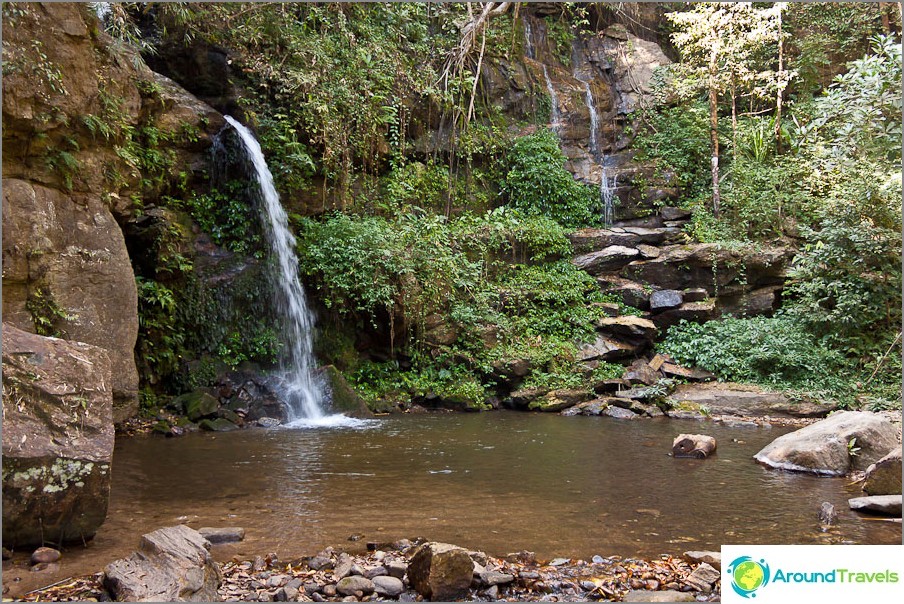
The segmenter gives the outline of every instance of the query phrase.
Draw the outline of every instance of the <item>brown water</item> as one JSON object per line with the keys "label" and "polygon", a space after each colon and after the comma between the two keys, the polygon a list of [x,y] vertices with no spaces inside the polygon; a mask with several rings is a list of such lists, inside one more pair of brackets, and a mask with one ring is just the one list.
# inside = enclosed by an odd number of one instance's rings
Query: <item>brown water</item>
{"label": "brown water", "polygon": [[[359,430],[249,430],[223,434],[193,434],[181,438],[137,437],[117,439],[113,468],[113,487],[108,519],[89,546],[66,550],[60,573],[39,576],[6,566],[24,579],[17,587],[44,585],[73,574],[94,572],[111,560],[133,552],[141,533],[185,521],[191,526],[242,526],[248,532],[244,543],[213,547],[218,560],[275,552],[283,559],[312,554],[324,547],[363,548],[365,541],[386,541],[423,536],[501,555],[521,549],[534,550],[541,559],[559,556],[588,558],[594,554],[651,557],[694,549],[718,549],[722,543],[797,544],[824,543],[901,544],[901,525],[862,519],[848,509],[847,499],[859,493],[842,478],[817,477],[763,469],[751,459],[754,453],[789,428],[730,428],[717,423],[674,420],[636,420],[499,412],[479,414],[405,415],[378,420]],[[673,438],[681,432],[702,432],[715,436],[719,444],[717,455],[707,460],[674,459],[668,455]],[[822,533],[816,514],[823,500],[833,503],[839,513],[838,526]],[[365,535],[357,542],[347,540],[353,534]]]}

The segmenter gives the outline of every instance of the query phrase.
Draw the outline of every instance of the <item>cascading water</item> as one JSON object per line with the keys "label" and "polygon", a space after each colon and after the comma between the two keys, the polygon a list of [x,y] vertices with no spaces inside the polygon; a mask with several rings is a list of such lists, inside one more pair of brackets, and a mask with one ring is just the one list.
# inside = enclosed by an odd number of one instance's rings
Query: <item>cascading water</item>
{"label": "cascading water", "polygon": [[278,289],[277,293],[278,307],[285,319],[281,365],[285,399],[289,410],[289,427],[353,425],[362,422],[340,414],[328,415],[321,405],[326,399],[325,387],[314,377],[313,370],[316,365],[313,349],[314,316],[308,307],[304,290],[298,278],[298,261],[294,250],[296,241],[289,228],[287,216],[281,204],[259,143],[249,130],[230,116],[224,116],[229,125],[237,132],[254,169],[262,203],[262,219],[276,264]]}
{"label": "cascading water", "polygon": [[600,191],[600,196],[602,209],[601,214],[602,221],[605,226],[611,226],[614,221],[614,207],[616,199],[615,192],[617,185],[617,176],[613,175],[610,180],[607,168],[609,161],[609,156],[604,156],[601,162]]}
{"label": "cascading water", "polygon": [[590,151],[593,157],[597,158],[599,153],[597,135],[599,124],[598,114],[594,102],[591,87],[589,81],[583,81],[585,88],[585,100],[589,111],[591,124],[590,125]]}
{"label": "cascading water", "polygon": [[536,59],[533,45],[532,40],[532,33],[530,21],[529,19],[525,19],[524,23],[525,41],[525,53],[528,58],[532,59]]}
{"label": "cascading water", "polygon": [[544,63],[543,68],[543,72],[548,92],[550,96],[551,106],[551,112],[550,116],[551,126],[554,132],[558,133],[561,118],[558,98],[547,70],[547,67]]}

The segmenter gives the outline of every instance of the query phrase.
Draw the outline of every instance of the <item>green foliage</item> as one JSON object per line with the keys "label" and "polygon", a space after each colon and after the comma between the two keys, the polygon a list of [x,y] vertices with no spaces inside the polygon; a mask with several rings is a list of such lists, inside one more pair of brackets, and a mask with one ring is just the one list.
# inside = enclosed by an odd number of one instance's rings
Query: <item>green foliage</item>
{"label": "green foliage", "polygon": [[848,385],[843,376],[849,365],[842,354],[827,348],[799,322],[788,316],[778,316],[771,318],[727,319],[700,324],[683,321],[669,330],[667,338],[662,344],[662,350],[673,356],[679,363],[703,368],[713,372],[726,381],[752,382],[777,387],[832,392],[843,397]]}
{"label": "green foliage", "polygon": [[561,64],[567,67],[571,67],[572,53],[572,46],[575,36],[572,26],[563,16],[559,17],[548,17],[545,19],[547,28],[547,39],[550,44],[552,53]]}
{"label": "green foliage", "polygon": [[439,362],[419,364],[407,370],[402,370],[398,362],[377,363],[369,362],[362,363],[350,377],[350,381],[372,408],[382,402],[405,405],[426,399],[442,399],[446,404],[457,405],[466,410],[481,410],[489,408],[486,402],[488,395],[486,387],[479,382],[468,368],[459,364],[450,364],[444,359]]}
{"label": "green foliage", "polygon": [[277,361],[279,352],[281,347],[278,335],[273,328],[262,330],[256,333],[245,334],[234,331],[229,333],[227,337],[219,346],[217,352],[218,359],[230,366],[235,367],[246,361],[259,362],[272,365]]}
{"label": "green foliage", "polygon": [[38,287],[29,293],[25,305],[26,309],[31,315],[36,334],[45,336],[62,337],[59,325],[61,321],[71,321],[77,319],[76,315],[68,313],[58,305],[52,294],[45,287]]}
{"label": "green foliage", "polygon": [[705,103],[696,102],[688,105],[665,107],[659,110],[642,110],[636,117],[640,123],[634,142],[640,161],[655,160],[660,174],[673,173],[676,184],[681,187],[685,197],[692,200],[706,192],[710,176],[709,165],[710,158],[708,109]]}
{"label": "green foliage", "polygon": [[193,218],[204,232],[210,235],[214,243],[237,253],[263,258],[264,252],[264,244],[257,209],[252,206],[246,194],[247,183],[233,180],[207,193],[197,193],[189,197],[184,203]]}
{"label": "green foliage", "polygon": [[176,310],[177,298],[174,292],[158,281],[136,277],[138,293],[139,335],[136,347],[136,361],[142,374],[150,384],[156,384],[163,378],[175,372],[184,349],[185,333],[178,327]]}
{"label": "green foliage", "polygon": [[546,128],[533,134],[516,139],[505,158],[505,175],[500,189],[510,205],[529,215],[536,215],[548,217],[567,227],[577,228],[594,223],[598,202],[597,195],[591,188],[578,182],[564,169],[565,157],[560,148],[556,135]]}

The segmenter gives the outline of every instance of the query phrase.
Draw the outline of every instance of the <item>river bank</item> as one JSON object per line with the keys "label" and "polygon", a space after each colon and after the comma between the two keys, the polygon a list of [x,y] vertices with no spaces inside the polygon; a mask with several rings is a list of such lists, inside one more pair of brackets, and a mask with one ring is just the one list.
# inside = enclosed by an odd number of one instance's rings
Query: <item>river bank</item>
{"label": "river bank", "polygon": [[[538,601],[561,602],[588,601],[718,601],[720,590],[718,575],[720,560],[717,552],[691,552],[681,557],[666,555],[651,559],[594,556],[589,560],[560,558],[538,561],[534,553],[524,551],[497,558],[478,551],[468,551],[474,566],[470,587],[459,599],[469,601]],[[328,549],[309,557],[283,561],[274,554],[261,555],[245,560],[233,559],[220,564],[223,580],[216,592],[223,601],[421,601],[425,599],[409,576],[408,567],[419,543],[405,539],[389,544],[367,544],[373,551],[356,554]],[[69,578],[49,587],[32,591],[17,601],[107,601],[111,596],[103,584],[103,571],[95,574]],[[212,546],[215,555],[218,546]]]}

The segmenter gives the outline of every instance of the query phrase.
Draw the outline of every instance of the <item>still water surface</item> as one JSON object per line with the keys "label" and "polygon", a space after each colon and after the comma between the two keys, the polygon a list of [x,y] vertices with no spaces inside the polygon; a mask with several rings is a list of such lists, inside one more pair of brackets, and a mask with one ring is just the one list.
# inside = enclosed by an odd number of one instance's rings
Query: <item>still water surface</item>
{"label": "still water surface", "polygon": [[[223,434],[192,434],[181,438],[137,437],[117,439],[113,467],[113,487],[108,519],[87,549],[74,548],[63,559],[92,573],[111,560],[132,552],[141,533],[185,521],[191,526],[242,526],[247,534],[244,543],[214,547],[217,559],[277,552],[282,560],[315,553],[323,547],[363,548],[366,541],[382,542],[421,536],[483,550],[496,555],[523,549],[535,551],[541,559],[559,556],[588,558],[594,554],[650,557],[694,549],[718,549],[722,543],[800,544],[829,543],[901,544],[901,525],[862,519],[848,509],[847,499],[859,493],[846,479],[785,473],[760,467],[751,456],[790,428],[730,428],[714,422],[656,419],[629,421],[601,418],[500,412],[475,414],[393,416],[367,423],[365,429],[301,430],[248,430]],[[673,438],[681,432],[707,433],[718,439],[718,454],[707,460],[674,459],[668,455]],[[820,531],[817,513],[822,501],[832,502],[839,513],[839,524],[828,532]],[[353,534],[364,536],[357,542],[347,540]]]}

